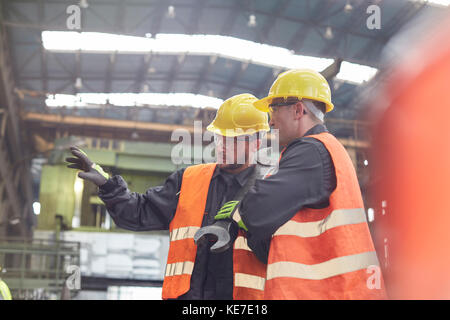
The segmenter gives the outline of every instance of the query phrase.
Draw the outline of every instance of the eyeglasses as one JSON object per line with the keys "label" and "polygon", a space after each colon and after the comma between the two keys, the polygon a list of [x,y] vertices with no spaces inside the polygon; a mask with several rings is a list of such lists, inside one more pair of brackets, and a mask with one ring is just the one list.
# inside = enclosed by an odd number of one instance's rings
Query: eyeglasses
{"label": "eyeglasses", "polygon": [[278,107],[289,106],[293,105],[299,102],[300,100],[296,97],[287,97],[286,99],[284,98],[274,98],[269,106],[269,109],[270,113],[273,113]]}
{"label": "eyeglasses", "polygon": [[[296,105],[295,104],[302,101],[297,98],[291,99],[287,98],[287,100],[283,102],[273,103],[272,103],[268,106],[269,112],[269,116],[274,113],[277,109],[279,107]],[[303,114],[307,114],[306,110],[304,108],[303,113]],[[271,101],[273,102],[278,98],[276,98]],[[285,99],[283,98],[280,99],[284,99],[280,101],[283,101]],[[279,101],[281,100],[277,100]]]}

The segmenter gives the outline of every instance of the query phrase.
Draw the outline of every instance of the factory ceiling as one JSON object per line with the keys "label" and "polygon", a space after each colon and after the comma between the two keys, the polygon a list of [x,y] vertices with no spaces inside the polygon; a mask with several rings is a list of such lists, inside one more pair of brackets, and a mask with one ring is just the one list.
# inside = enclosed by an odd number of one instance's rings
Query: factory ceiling
{"label": "factory ceiling", "polygon": [[[79,29],[69,30],[73,2],[61,0],[3,0],[2,5],[2,23],[7,29],[17,92],[21,97],[24,110],[50,113],[45,101],[49,94],[110,93],[189,93],[225,99],[235,94],[249,92],[260,98],[265,95],[276,76],[285,69],[275,54],[270,64],[247,61],[215,52],[208,54],[191,54],[187,52],[122,52],[118,51],[94,52],[87,50],[58,51],[46,49],[42,37],[42,31],[77,31],[82,33],[97,32],[133,36],[150,39],[157,39],[159,35],[220,35],[285,49],[292,55],[328,58],[326,74],[331,86],[335,108],[332,118],[356,119],[356,106],[352,103],[362,84],[335,77],[346,62],[378,69],[383,48],[389,40],[407,21],[424,12],[432,12],[443,8],[422,1],[404,0],[365,1],[361,0],[233,0],[164,0],[160,1],[126,0],[93,0],[74,2],[80,11]],[[368,28],[368,20],[371,15],[370,4],[380,8],[381,28]],[[238,45],[234,51],[245,51],[245,47]]]}

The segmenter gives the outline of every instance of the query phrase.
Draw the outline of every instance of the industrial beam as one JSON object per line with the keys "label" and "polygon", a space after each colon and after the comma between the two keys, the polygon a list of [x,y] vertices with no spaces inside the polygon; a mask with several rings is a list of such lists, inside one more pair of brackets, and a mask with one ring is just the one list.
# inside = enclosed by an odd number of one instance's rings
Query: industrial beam
{"label": "industrial beam", "polygon": [[[117,53],[115,52],[108,55],[108,62],[106,70],[105,78],[104,93],[110,93],[112,89],[113,74],[117,57]],[[114,28],[117,34],[124,33],[125,29],[124,25],[125,7],[125,1],[120,1],[120,0],[116,2],[116,22]]]}
{"label": "industrial beam", "polygon": [[[12,129],[12,139],[13,143],[12,147],[15,160],[21,157],[21,152],[19,148],[20,144],[19,127],[17,112],[16,98],[13,93],[14,87],[13,85],[14,81],[11,68],[11,62],[7,48],[9,47],[6,41],[6,31],[2,24],[0,24],[0,74],[0,92],[2,92],[3,99],[8,111],[9,119]],[[3,20],[3,3],[0,1],[0,19]]]}
{"label": "industrial beam", "polygon": [[[322,56],[333,54],[338,47],[343,43],[344,38],[347,38],[349,33],[354,27],[358,25],[362,25],[361,21],[367,18],[366,12],[367,6],[367,2],[361,2],[357,7],[353,8],[349,15],[347,19],[347,23],[345,25],[342,30],[335,34],[334,38],[329,40],[328,44],[322,50],[320,54]],[[343,6],[340,10],[341,13],[344,9],[345,4],[343,4]]]}
{"label": "industrial beam", "polygon": [[[124,140],[164,142],[171,142],[172,133],[176,130],[184,130],[191,135],[195,132],[193,126],[144,122],[124,120],[120,120],[100,118],[91,118],[72,116],[65,116],[52,114],[30,113],[23,113],[22,119],[30,133],[39,133],[46,141],[53,141],[58,135],[73,136],[80,136]],[[134,137],[137,132],[138,136]]]}
{"label": "industrial beam", "polygon": [[192,8],[191,13],[190,19],[190,23],[187,27],[187,34],[193,34],[197,33],[198,28],[198,24],[200,20],[201,16],[203,12],[203,9],[206,5],[207,0],[197,0]]}
{"label": "industrial beam", "polygon": [[[205,57],[205,61],[203,65],[202,69],[197,80],[194,85],[192,91],[194,93],[200,93],[203,84],[213,69],[218,57],[216,56],[209,57]],[[225,36],[230,34],[232,29],[237,21],[238,13],[241,7],[240,1],[235,1],[231,7],[219,34]]]}
{"label": "industrial beam", "polygon": [[152,57],[153,57],[150,52],[142,57],[142,61],[140,65],[138,70],[136,72],[136,77],[134,85],[134,89],[133,92],[135,93],[139,93],[143,90],[143,86],[147,80],[147,78],[150,66],[152,61]]}
{"label": "industrial beam", "polygon": [[238,83],[239,79],[243,73],[244,73],[248,66],[248,63],[240,62],[238,62],[233,73],[233,74],[230,79],[223,91],[221,96],[226,100],[229,96],[233,87],[234,86]]}
{"label": "industrial beam", "polygon": [[182,55],[175,56],[172,65],[171,69],[169,73],[166,85],[164,92],[170,93],[172,90],[175,79],[176,80],[177,76],[185,62],[186,58],[186,54],[180,54]]}
{"label": "industrial beam", "polygon": [[[19,116],[19,102],[14,92],[16,84],[12,70],[12,65],[9,50],[10,46],[7,40],[7,33],[3,24],[0,22],[0,103],[0,107],[4,107],[7,111],[8,119],[4,136],[0,138],[0,172],[1,180],[7,181],[6,188],[6,193],[11,210],[9,216],[21,219],[21,226],[20,230],[29,230],[23,222],[28,220],[27,215],[31,214],[31,203],[32,199],[31,180],[27,166],[29,161],[26,142],[22,137],[23,132],[20,128]],[[21,172],[17,179],[17,186],[13,182],[12,173],[17,172],[22,167]],[[0,2],[0,20],[3,22],[4,14],[4,2]]]}
{"label": "industrial beam", "polygon": [[[277,18],[270,18],[269,16],[269,18],[262,28],[258,29],[259,31],[257,34],[256,41],[262,43],[267,43],[267,39],[271,30],[275,24],[277,20]],[[271,11],[274,17],[275,16],[276,17],[281,15],[289,5],[292,1],[293,0],[282,0],[280,1],[275,1],[273,7]]]}
{"label": "industrial beam", "polygon": [[12,210],[10,214],[11,216],[20,217],[22,212],[21,212],[19,204],[21,203],[19,200],[18,194],[14,184],[12,183],[13,179],[12,175],[13,175],[12,165],[8,159],[7,153],[7,149],[3,141],[0,139],[0,174],[1,180],[7,182],[5,185],[6,192],[9,203]]}
{"label": "industrial beam", "polygon": [[114,52],[109,55],[107,68],[105,77],[105,81],[104,92],[106,93],[110,93],[112,88],[112,78],[115,65],[116,57],[116,53]]}
{"label": "industrial beam", "polygon": [[266,94],[269,88],[275,77],[276,71],[275,73],[275,69],[269,69],[263,77],[263,78],[258,85],[254,90],[256,96],[259,97]]}
{"label": "industrial beam", "polygon": [[[286,47],[292,50],[297,51],[301,50],[310,30],[315,27],[314,24],[302,22],[297,30],[291,38],[288,43]],[[270,69],[266,74],[255,89],[254,91],[257,96],[260,96],[265,93],[279,72],[275,69]],[[319,18],[327,13],[328,9],[333,5],[329,1],[323,9],[322,3],[318,2],[312,9],[310,16]],[[311,12],[310,3],[308,0],[308,12]]]}
{"label": "industrial beam", "polygon": [[[141,92],[144,84],[147,82],[148,76],[148,71],[151,65],[152,57],[151,53],[147,53],[142,59],[142,61],[139,67],[136,71],[136,75],[133,92],[137,93]],[[156,5],[152,13],[153,18],[148,20],[151,21],[150,29],[150,33],[153,37],[159,32],[164,14],[165,5],[166,5],[164,0],[160,0]]]}
{"label": "industrial beam", "polygon": [[[44,47],[43,45],[42,38],[40,42],[41,64],[41,73],[42,91],[44,92],[48,92],[48,78],[47,57],[47,52]],[[39,0],[37,3],[37,8],[39,19],[40,24],[44,24],[45,20],[45,12],[43,0]]]}
{"label": "industrial beam", "polygon": [[135,129],[145,131],[150,131],[171,132],[177,129],[183,129],[193,133],[193,127],[159,123],[142,122],[134,121],[109,119],[105,118],[93,118],[72,116],[68,116],[56,114],[28,113],[22,113],[22,120],[28,124],[37,124],[43,127],[56,127],[54,126],[63,127],[69,129],[69,127],[90,127],[101,130],[104,129]]}
{"label": "industrial beam", "polygon": [[204,57],[205,61],[201,70],[200,75],[192,88],[191,92],[195,94],[199,94],[200,93],[201,87],[210,73],[211,73],[218,58],[217,56],[212,56],[210,57]]}
{"label": "industrial beam", "polygon": [[[198,77],[191,75],[180,75],[177,80],[184,81],[197,81]],[[218,79],[207,79],[207,82],[214,84],[221,85],[227,85],[228,82]],[[238,88],[249,91],[253,91],[251,90],[255,89],[248,84],[239,84],[233,84]],[[95,81],[104,80],[104,76],[93,76],[85,77],[84,80]],[[50,76],[48,79],[58,81],[68,81],[68,78],[63,76]],[[167,78],[166,74],[156,74],[153,80],[163,81],[168,79]],[[34,76],[21,77],[22,80],[33,80],[40,79],[40,77]],[[115,77],[114,80],[134,80],[127,77]],[[65,87],[65,83],[64,85],[63,87]]]}
{"label": "industrial beam", "polygon": [[[141,141],[159,141],[170,142],[171,133],[175,130],[184,130],[192,135],[194,133],[194,129],[192,125],[179,125],[156,123],[120,120],[100,118],[90,118],[71,116],[63,116],[54,114],[24,113],[21,117],[31,132],[49,133],[44,139],[50,140],[54,138],[52,135],[56,135],[58,130],[64,127],[64,133],[68,135],[81,136],[85,136],[123,140],[132,140],[131,136],[133,132],[138,132],[139,136],[136,140]],[[345,147],[366,149],[370,147],[369,141],[337,137]],[[363,126],[368,125],[363,122],[329,118],[325,122],[330,125],[338,125],[353,129],[357,126]],[[267,139],[271,139],[270,133]]]}
{"label": "industrial beam", "polygon": [[[189,25],[186,28],[186,34],[195,34],[198,29],[198,24],[200,19],[203,12],[203,9],[206,5],[207,0],[196,0],[196,5],[192,7]],[[177,56],[174,60],[170,71],[164,92],[172,92],[174,82],[177,78],[178,74],[182,68],[184,64],[186,59],[186,55],[182,54]]]}

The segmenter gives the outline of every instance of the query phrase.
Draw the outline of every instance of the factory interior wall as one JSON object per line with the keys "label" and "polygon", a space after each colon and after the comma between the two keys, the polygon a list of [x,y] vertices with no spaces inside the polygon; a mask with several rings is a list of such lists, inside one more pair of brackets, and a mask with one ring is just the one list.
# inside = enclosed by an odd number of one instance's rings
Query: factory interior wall
{"label": "factory interior wall", "polygon": [[[60,213],[64,218],[64,223],[70,228],[72,225],[72,219],[74,215],[75,205],[75,196],[74,185],[76,177],[75,171],[67,169],[65,165],[45,165],[42,171],[40,191],[41,213],[38,217],[38,224],[37,229],[44,230],[54,230],[56,226],[55,221],[55,215]],[[80,226],[96,227],[96,212],[102,212],[103,220],[105,219],[105,210],[104,206],[97,195],[97,187],[89,182],[83,181],[83,193],[81,205],[81,213]],[[164,172],[150,172],[131,170],[119,170],[119,173],[127,183],[129,188],[133,192],[144,193],[148,188],[163,184],[169,174]],[[115,229],[113,221],[110,229]]]}
{"label": "factory interior wall", "polygon": [[42,171],[39,197],[41,205],[41,212],[38,218],[37,229],[55,229],[56,225],[55,216],[57,214],[63,215],[63,223],[70,225],[74,212],[75,201],[74,192],[74,184],[76,176],[72,171],[67,170],[66,166],[61,164],[62,165],[44,165]]}

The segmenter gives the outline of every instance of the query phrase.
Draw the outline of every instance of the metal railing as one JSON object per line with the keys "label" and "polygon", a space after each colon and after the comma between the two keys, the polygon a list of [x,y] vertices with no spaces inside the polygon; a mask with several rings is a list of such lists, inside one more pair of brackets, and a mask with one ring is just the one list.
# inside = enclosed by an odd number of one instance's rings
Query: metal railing
{"label": "metal railing", "polygon": [[6,282],[10,289],[14,299],[61,299],[64,291],[66,294],[65,298],[75,295],[77,291],[70,291],[67,297],[66,282],[67,278],[71,275],[67,273],[67,267],[71,265],[80,266],[80,243],[43,239],[24,240],[23,238],[10,238],[0,238],[0,264],[3,268],[0,273],[0,277]]}

